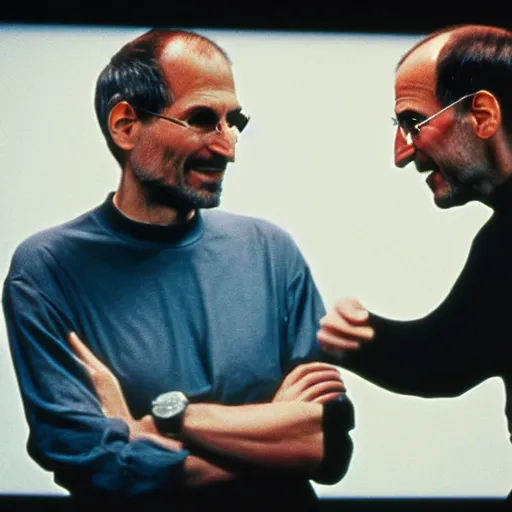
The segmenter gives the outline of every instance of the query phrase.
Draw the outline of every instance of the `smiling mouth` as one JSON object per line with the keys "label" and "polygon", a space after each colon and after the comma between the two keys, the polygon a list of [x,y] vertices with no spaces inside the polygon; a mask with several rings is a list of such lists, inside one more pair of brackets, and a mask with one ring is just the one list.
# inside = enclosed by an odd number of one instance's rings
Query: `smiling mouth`
{"label": "smiling mouth", "polygon": [[189,173],[192,173],[204,183],[216,183],[221,181],[224,175],[224,170],[215,169],[211,168],[206,169],[202,168],[193,168],[188,170]]}
{"label": "smiling mouth", "polygon": [[199,173],[217,175],[215,174],[225,173],[228,163],[227,159],[222,157],[218,155],[214,155],[213,157],[209,158],[197,158],[193,157],[188,159],[185,163],[184,168],[185,172],[193,171]]}
{"label": "smiling mouth", "polygon": [[220,173],[224,173],[226,169],[226,168],[217,167],[197,166],[196,167],[192,167],[187,170],[192,171],[203,173],[209,173],[213,174]]}

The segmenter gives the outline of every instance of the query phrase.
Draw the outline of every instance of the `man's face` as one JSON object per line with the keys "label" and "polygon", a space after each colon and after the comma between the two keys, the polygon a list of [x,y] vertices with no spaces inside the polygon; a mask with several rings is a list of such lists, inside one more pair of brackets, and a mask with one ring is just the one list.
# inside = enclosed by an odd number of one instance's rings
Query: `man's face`
{"label": "man's face", "polygon": [[[161,65],[173,100],[172,105],[159,114],[187,122],[191,127],[181,126],[157,117],[153,117],[141,124],[134,147],[128,155],[128,166],[141,185],[147,201],[158,206],[167,206],[183,212],[197,208],[208,208],[218,206],[220,199],[222,182],[227,164],[234,161],[236,136],[230,129],[230,116],[241,108],[236,98],[233,78],[230,66],[220,55],[200,56],[180,45],[175,45],[166,48],[161,58]],[[216,119],[220,122],[216,131]]]}
{"label": "man's face", "polygon": [[[450,108],[420,128],[420,133],[407,141],[399,128],[395,137],[395,162],[398,167],[403,167],[413,161],[419,172],[429,172],[426,181],[433,192],[435,203],[442,208],[457,206],[482,197],[481,188],[487,177],[487,160],[482,143],[475,136],[472,129],[469,115],[456,115],[456,108]],[[435,95],[436,83],[435,63],[437,54],[428,43],[407,58],[397,71],[395,81],[395,111],[398,121],[410,126],[422,121],[443,109]]]}

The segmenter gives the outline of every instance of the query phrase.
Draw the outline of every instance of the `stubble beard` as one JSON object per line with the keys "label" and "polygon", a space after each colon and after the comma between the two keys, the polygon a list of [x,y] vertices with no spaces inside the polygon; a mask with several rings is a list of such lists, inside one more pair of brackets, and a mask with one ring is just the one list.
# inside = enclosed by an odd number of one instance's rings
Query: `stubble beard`
{"label": "stubble beard", "polygon": [[172,184],[166,183],[160,178],[156,178],[154,174],[140,167],[132,167],[135,176],[141,185],[147,204],[160,207],[168,207],[174,209],[179,212],[185,214],[191,210],[200,209],[207,209],[219,206],[222,190],[222,181],[211,183],[204,183],[201,191],[184,184]]}
{"label": "stubble beard", "polygon": [[486,158],[474,150],[475,141],[465,132],[461,132],[455,140],[444,142],[454,148],[449,159],[450,163],[445,162],[442,166],[443,170],[443,176],[447,184],[446,188],[436,202],[437,206],[444,209],[461,206],[473,201],[479,200],[483,197],[481,187],[489,177]]}

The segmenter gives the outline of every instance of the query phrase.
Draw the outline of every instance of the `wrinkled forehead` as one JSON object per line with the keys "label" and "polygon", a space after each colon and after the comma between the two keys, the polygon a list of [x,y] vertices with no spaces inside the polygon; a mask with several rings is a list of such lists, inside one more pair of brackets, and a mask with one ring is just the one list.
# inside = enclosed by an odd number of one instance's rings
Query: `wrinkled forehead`
{"label": "wrinkled forehead", "polygon": [[451,35],[451,33],[442,34],[428,41],[412,52],[404,61],[397,70],[395,77],[395,94],[396,110],[399,111],[414,107],[411,103],[421,101],[436,102],[435,92],[436,88],[436,67],[439,53]]}
{"label": "wrinkled forehead", "polygon": [[397,72],[395,78],[395,103],[397,111],[414,108],[410,103],[416,100],[429,101],[435,101],[436,79],[436,67],[434,62],[428,61],[418,62],[408,65],[403,64]]}
{"label": "wrinkled forehead", "polygon": [[201,52],[183,41],[177,40],[169,43],[162,53],[160,59],[161,67],[167,82],[169,84],[172,96],[177,99],[192,92],[200,90],[234,92],[235,87],[234,80],[230,64],[221,53],[215,50]]}

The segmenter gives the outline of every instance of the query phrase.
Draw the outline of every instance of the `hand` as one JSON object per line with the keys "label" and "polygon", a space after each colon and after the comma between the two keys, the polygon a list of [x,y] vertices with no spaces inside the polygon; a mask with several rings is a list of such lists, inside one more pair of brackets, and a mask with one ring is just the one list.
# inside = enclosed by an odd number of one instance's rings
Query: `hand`
{"label": "hand", "polygon": [[174,451],[183,449],[182,443],[170,438],[161,435],[158,431],[151,416],[147,415],[138,420],[133,418],[128,407],[118,380],[115,376],[90,350],[75,333],[71,332],[68,338],[71,347],[78,360],[86,369],[100,403],[103,412],[106,417],[122,419],[130,428],[130,440],[145,439],[158,443]]}
{"label": "hand", "polygon": [[273,402],[311,402],[324,403],[338,397],[345,391],[345,387],[337,368],[329,364],[320,362],[313,362],[304,364],[298,366],[287,375],[273,398]]}
{"label": "hand", "polygon": [[127,405],[121,388],[118,380],[113,374],[90,350],[80,339],[74,332],[71,332],[68,339],[72,349],[79,361],[85,368],[90,378],[101,405],[103,413],[108,417],[122,419],[128,423],[132,417]]}
{"label": "hand", "polygon": [[337,302],[332,311],[322,318],[320,322],[320,328],[317,334],[318,341],[325,352],[336,355],[340,355],[343,350],[352,350],[359,349],[362,343],[372,340],[374,336],[374,330],[369,324],[369,312],[361,305],[357,299],[351,298],[344,298]]}

